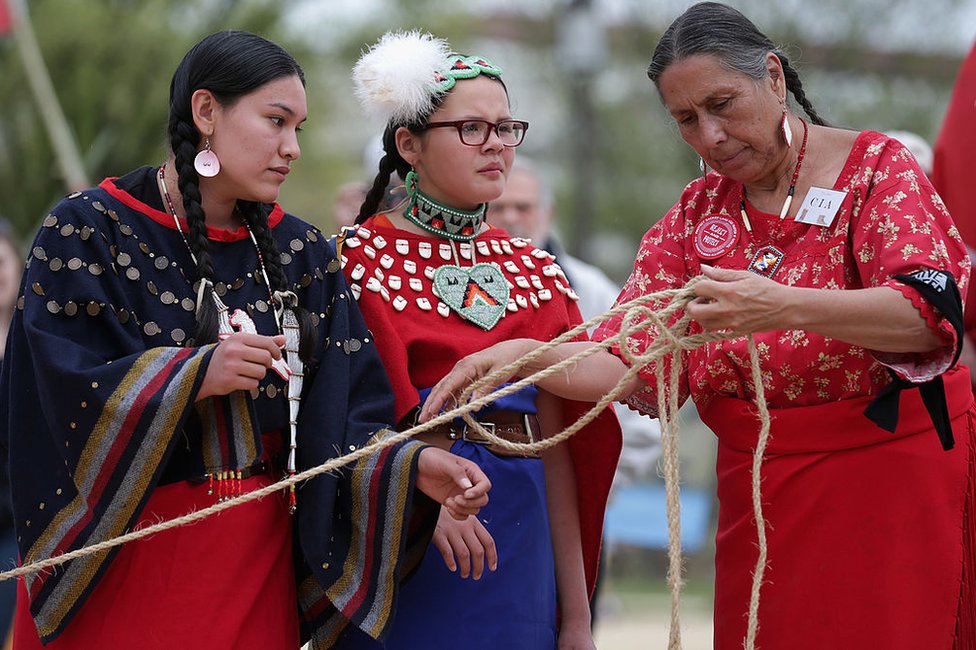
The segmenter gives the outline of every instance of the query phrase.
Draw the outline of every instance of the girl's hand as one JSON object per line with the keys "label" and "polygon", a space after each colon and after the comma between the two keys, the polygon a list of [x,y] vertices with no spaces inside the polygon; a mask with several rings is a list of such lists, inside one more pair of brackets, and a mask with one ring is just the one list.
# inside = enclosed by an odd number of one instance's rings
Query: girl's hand
{"label": "girl's hand", "polygon": [[420,453],[418,465],[419,471],[416,484],[419,489],[439,503],[456,519],[463,520],[472,515],[476,515],[482,506],[488,503],[488,492],[491,487],[490,481],[477,464],[442,449],[433,446],[424,448]]}
{"label": "girl's hand", "polygon": [[196,397],[197,401],[216,395],[225,395],[238,390],[250,391],[256,389],[274,360],[282,358],[281,348],[286,344],[284,335],[268,336],[237,332],[218,343],[212,355],[202,384]]}
{"label": "girl's hand", "polygon": [[477,581],[483,575],[486,559],[489,570],[495,571],[497,567],[497,552],[493,538],[481,522],[474,515],[459,521],[442,509],[432,540],[434,545],[440,552],[448,569],[453,572],[459,572],[461,578],[466,579],[470,576]]}

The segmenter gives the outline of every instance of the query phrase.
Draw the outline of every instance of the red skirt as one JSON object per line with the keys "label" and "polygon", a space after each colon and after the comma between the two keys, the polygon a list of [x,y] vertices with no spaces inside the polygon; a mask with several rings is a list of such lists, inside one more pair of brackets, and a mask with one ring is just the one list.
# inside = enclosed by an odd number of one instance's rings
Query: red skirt
{"label": "red skirt", "polygon": [[[916,390],[902,392],[897,434],[885,432],[862,415],[869,398],[772,411],[771,437],[762,467],[762,503],[767,526],[768,563],[760,596],[757,648],[801,650],[884,648],[888,650],[947,650],[970,647],[974,637],[972,565],[974,556],[974,413],[968,374],[965,369],[945,375],[956,447],[944,452]],[[716,541],[715,650],[740,650],[746,634],[751,583],[758,552],[751,496],[751,464],[759,426],[754,405],[741,399],[719,398],[702,410],[702,418],[718,435],[717,467],[720,508]]]}
{"label": "red skirt", "polygon": [[[123,546],[75,617],[56,640],[43,647],[27,608],[27,594],[20,579],[14,634],[14,650],[57,650],[98,648],[102,650],[221,648],[240,650],[293,650],[300,646],[293,564],[291,522],[285,498],[277,494],[230,509],[189,526],[171,529]],[[152,494],[140,518],[140,527],[212,505],[217,497],[207,494],[207,486],[182,482],[159,487]],[[252,491],[272,483],[270,476],[256,476],[242,481],[243,491]]]}

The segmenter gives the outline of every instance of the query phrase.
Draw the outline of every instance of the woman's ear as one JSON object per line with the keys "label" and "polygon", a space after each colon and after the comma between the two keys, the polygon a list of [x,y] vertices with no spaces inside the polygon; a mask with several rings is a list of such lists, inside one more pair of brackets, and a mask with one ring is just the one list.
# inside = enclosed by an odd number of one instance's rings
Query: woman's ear
{"label": "woman's ear", "polygon": [[786,84],[784,71],[779,57],[773,52],[768,52],[765,60],[768,77],[773,91],[778,97],[785,98],[788,94],[788,90]]}
{"label": "woman's ear", "polygon": [[205,137],[209,137],[214,133],[215,127],[215,117],[219,104],[211,91],[204,89],[197,89],[191,97],[191,108],[194,124],[198,131]]}
{"label": "woman's ear", "polygon": [[423,150],[423,141],[419,134],[415,134],[405,127],[399,127],[395,134],[395,139],[396,145],[401,157],[412,167],[416,165],[420,158]]}

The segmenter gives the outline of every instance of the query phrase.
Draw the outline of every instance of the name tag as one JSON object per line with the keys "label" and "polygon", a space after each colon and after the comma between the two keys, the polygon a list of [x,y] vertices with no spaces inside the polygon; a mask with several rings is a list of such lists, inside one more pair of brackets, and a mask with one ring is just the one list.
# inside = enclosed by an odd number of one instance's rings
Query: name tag
{"label": "name tag", "polygon": [[794,221],[826,227],[831,225],[847,193],[819,187],[811,187],[808,191]]}

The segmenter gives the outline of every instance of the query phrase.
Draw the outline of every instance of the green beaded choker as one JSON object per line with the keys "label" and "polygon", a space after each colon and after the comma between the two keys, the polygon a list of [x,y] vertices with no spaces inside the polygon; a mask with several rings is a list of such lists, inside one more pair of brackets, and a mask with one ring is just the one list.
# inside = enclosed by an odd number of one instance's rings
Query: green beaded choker
{"label": "green beaded choker", "polygon": [[411,198],[403,214],[408,221],[437,236],[457,241],[469,241],[477,237],[481,230],[481,226],[485,221],[487,204],[483,203],[473,211],[464,211],[446,206],[423,194],[418,188],[416,174],[410,171],[406,180],[407,191]]}

